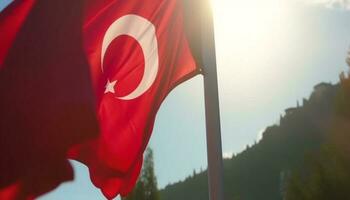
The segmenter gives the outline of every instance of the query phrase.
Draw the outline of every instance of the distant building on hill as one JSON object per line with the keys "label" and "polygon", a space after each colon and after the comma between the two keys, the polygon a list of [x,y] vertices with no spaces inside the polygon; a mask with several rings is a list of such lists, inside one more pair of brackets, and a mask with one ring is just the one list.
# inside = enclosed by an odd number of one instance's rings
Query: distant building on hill
{"label": "distant building on hill", "polygon": [[331,83],[327,83],[321,82],[323,83],[320,83],[314,86],[314,92],[319,92],[321,93],[326,90],[332,87],[332,84]]}
{"label": "distant building on hill", "polygon": [[298,108],[292,107],[293,108],[289,108],[285,109],[286,116],[288,116],[294,113]]}
{"label": "distant building on hill", "polygon": [[314,90],[311,95],[310,97],[310,101],[315,101],[313,100],[319,101],[319,100],[323,98],[320,98],[328,92],[326,91],[331,91],[333,86],[331,83],[327,83],[321,82],[323,83],[320,83],[314,86]]}

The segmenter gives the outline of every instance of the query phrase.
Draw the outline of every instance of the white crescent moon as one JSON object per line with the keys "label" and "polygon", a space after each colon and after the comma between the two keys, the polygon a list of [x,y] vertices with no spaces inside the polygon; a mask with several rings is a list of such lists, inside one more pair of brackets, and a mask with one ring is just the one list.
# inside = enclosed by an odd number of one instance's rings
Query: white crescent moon
{"label": "white crescent moon", "polygon": [[129,100],[134,99],[140,96],[146,92],[150,88],[154,82],[157,76],[159,66],[158,51],[158,46],[155,26],[148,20],[140,16],[130,14],[122,17],[113,22],[108,29],[105,34],[102,45],[101,62],[101,69],[103,72],[103,62],[106,51],[108,47],[114,39],[122,35],[127,35],[133,37],[140,45],[143,52],[145,65],[144,73],[141,81],[135,90],[129,94],[125,96],[116,98],[124,100]]}

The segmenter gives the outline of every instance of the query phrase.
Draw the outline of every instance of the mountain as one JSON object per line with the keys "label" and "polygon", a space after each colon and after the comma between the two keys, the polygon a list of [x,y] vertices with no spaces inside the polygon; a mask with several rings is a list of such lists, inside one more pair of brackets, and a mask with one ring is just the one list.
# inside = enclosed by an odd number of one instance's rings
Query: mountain
{"label": "mountain", "polygon": [[[308,156],[313,156],[315,153],[320,151],[322,145],[328,142],[330,130],[334,123],[334,119],[338,117],[342,111],[350,109],[349,103],[350,101],[350,88],[349,79],[343,74],[341,74],[341,80],[339,84],[321,83],[315,86],[313,91],[308,99],[303,99],[302,105],[296,107],[285,109],[285,116],[281,116],[279,124],[272,125],[266,128],[262,140],[250,147],[249,146],[242,152],[229,159],[224,159],[224,184],[225,198],[228,200],[283,200],[287,189],[289,177],[298,169],[302,168]],[[203,200],[208,199],[207,170],[197,174],[195,173],[184,180],[167,186],[160,192],[162,200]]]}

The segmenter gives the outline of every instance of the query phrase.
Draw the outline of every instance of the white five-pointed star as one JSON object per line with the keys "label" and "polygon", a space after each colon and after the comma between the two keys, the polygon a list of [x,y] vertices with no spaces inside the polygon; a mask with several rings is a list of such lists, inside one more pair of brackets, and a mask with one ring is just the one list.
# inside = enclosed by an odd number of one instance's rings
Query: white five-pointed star
{"label": "white five-pointed star", "polygon": [[112,81],[111,83],[109,79],[108,78],[107,83],[105,87],[105,93],[104,91],[105,95],[107,93],[113,93],[114,95],[115,92],[114,87],[117,81]]}

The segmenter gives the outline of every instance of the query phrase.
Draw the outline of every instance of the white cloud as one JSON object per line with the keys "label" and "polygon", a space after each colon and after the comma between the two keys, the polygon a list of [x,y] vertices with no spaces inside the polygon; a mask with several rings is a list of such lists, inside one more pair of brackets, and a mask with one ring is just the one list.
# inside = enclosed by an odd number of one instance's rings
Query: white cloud
{"label": "white cloud", "polygon": [[259,142],[263,137],[263,133],[265,132],[265,128],[263,129],[261,129],[258,133],[256,141]]}
{"label": "white cloud", "polygon": [[317,4],[325,5],[327,8],[331,8],[334,9],[332,8],[345,9],[350,10],[350,0],[310,0],[310,2]]}
{"label": "white cloud", "polygon": [[233,155],[233,152],[223,152],[223,158],[226,159],[231,159]]}

